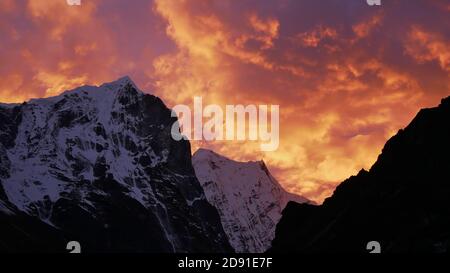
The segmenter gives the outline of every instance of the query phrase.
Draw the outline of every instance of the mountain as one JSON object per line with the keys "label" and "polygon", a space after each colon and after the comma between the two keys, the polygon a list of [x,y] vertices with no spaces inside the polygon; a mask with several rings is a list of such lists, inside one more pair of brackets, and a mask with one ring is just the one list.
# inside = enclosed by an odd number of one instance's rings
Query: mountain
{"label": "mountain", "polygon": [[281,211],[286,205],[288,201],[309,202],[305,198],[286,192],[272,176],[263,161],[257,162],[236,162],[206,149],[200,149],[195,152],[192,159],[195,172],[204,190],[207,200],[216,207],[219,212],[222,224],[231,244],[236,252],[260,253],[266,251],[275,234],[275,227],[281,216]]}
{"label": "mountain", "polygon": [[428,109],[422,109],[410,124],[387,142],[376,162],[369,171],[362,170],[355,176],[348,179],[338,186],[333,195],[320,206],[293,203],[288,204],[276,229],[276,235],[269,252],[367,252],[366,246],[369,241],[377,241],[381,247],[381,252],[450,252],[450,246],[450,118],[450,96],[437,107]]}
{"label": "mountain", "polygon": [[67,241],[79,241],[83,252],[233,252],[222,227],[217,210],[207,202],[202,188],[195,175],[191,160],[190,145],[188,141],[174,141],[171,136],[171,128],[176,119],[171,116],[171,112],[158,97],[142,93],[127,76],[114,82],[96,86],[83,86],[51,98],[35,99],[22,104],[0,104],[0,251],[16,252],[29,251],[65,251]]}

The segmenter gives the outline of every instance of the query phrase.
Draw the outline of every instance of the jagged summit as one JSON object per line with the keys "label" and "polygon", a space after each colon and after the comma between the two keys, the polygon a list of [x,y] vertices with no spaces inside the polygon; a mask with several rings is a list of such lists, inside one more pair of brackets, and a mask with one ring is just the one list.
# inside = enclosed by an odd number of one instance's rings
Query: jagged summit
{"label": "jagged summit", "polygon": [[135,89],[137,92],[142,93],[142,92],[137,86],[132,79],[128,76],[124,76],[112,82],[102,84],[100,87],[105,87],[112,90],[123,88],[128,86],[133,88],[129,88],[125,90],[130,90]]}
{"label": "jagged summit", "polygon": [[109,83],[105,83],[101,85],[105,85],[118,84],[122,85],[131,84],[136,88],[137,88],[135,84],[131,78],[127,75],[121,77],[116,80]]}
{"label": "jagged summit", "polygon": [[193,156],[198,157],[214,158],[219,159],[231,161],[237,163],[257,163],[261,165],[261,166],[265,166],[265,164],[263,160],[255,161],[249,161],[245,162],[233,160],[224,156],[219,154],[212,150],[203,148],[199,148],[194,152]]}
{"label": "jagged summit", "polygon": [[[111,91],[115,95],[126,93],[130,92],[136,94],[144,95],[145,93],[141,91],[129,76],[124,76],[116,80],[96,86],[97,85],[85,85],[68,90],[64,91],[60,94],[55,96],[44,98],[38,98],[30,99],[27,103],[41,103],[48,104],[58,100],[62,97],[75,97],[77,96],[94,98],[100,100],[104,99],[111,98]],[[0,106],[8,107],[13,107],[21,104],[1,104],[0,102]]]}

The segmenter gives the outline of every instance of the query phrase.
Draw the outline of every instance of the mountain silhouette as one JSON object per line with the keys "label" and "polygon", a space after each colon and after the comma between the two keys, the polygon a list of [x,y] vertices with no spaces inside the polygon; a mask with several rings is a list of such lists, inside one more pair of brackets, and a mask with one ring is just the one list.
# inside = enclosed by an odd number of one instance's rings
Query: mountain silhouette
{"label": "mountain silhouette", "polygon": [[276,229],[276,234],[269,252],[370,252],[366,248],[369,241],[375,241],[380,244],[381,252],[430,252],[434,253],[449,252],[450,248],[450,97],[443,100],[438,107],[421,110],[408,126],[399,132],[386,143],[376,162],[369,171],[361,170],[358,174],[347,179],[336,188],[333,195],[320,206],[290,202],[282,213],[282,217]]}

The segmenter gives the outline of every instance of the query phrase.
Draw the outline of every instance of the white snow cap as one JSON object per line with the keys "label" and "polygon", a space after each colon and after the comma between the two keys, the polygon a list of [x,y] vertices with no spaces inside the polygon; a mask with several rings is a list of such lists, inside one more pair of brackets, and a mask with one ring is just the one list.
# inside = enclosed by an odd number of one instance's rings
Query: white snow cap
{"label": "white snow cap", "polygon": [[193,156],[193,164],[197,177],[204,189],[207,200],[218,209],[222,224],[231,244],[237,252],[263,252],[268,249],[275,234],[275,227],[281,217],[281,212],[289,201],[295,201],[300,203],[309,202],[306,198],[285,191],[268,170],[263,161],[237,162],[206,149],[198,149]]}

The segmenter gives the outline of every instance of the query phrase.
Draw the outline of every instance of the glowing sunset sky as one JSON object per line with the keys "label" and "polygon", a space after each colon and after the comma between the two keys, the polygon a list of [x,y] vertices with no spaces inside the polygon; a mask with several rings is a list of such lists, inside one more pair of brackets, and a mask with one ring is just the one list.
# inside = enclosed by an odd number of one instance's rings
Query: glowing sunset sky
{"label": "glowing sunset sky", "polygon": [[384,0],[381,7],[369,7],[364,0],[277,0],[172,0],[82,0],[81,7],[68,6],[65,0],[0,0],[0,102],[20,102],[36,97],[48,97],[83,84],[101,84],[128,74],[141,89],[161,97],[169,107],[182,103],[191,104],[193,96],[203,96],[204,103],[227,104],[280,104],[280,148],[274,152],[261,153],[258,143],[218,142],[211,143],[195,142],[192,148],[207,147],[236,160],[264,160],[276,178],[288,189],[320,202],[331,193],[337,183],[373,163],[387,139],[408,123],[420,108],[438,105],[441,98],[450,95],[450,2],[446,0]]}

